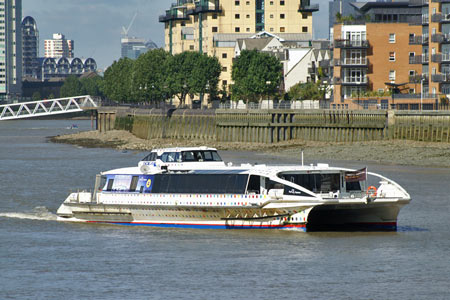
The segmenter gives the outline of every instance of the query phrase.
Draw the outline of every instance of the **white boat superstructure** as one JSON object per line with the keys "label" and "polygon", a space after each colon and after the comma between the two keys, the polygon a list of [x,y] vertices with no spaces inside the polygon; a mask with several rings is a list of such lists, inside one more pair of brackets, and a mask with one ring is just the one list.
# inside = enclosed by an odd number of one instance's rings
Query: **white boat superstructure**
{"label": "white boat superstructure", "polygon": [[[214,148],[200,147],[178,148],[155,149],[135,167],[124,168],[107,171],[97,175],[94,193],[80,192],[70,194],[58,210],[58,220],[65,221],[110,223],[128,225],[141,225],[166,227],[209,228],[269,228],[305,230],[318,228],[339,229],[348,226],[368,227],[391,230],[396,228],[398,215],[401,207],[410,202],[410,196],[402,187],[393,181],[378,174],[368,173],[366,169],[358,170],[331,167],[326,164],[303,166],[276,166],[243,164],[238,166],[224,163]],[[368,184],[367,175],[379,180],[377,186]]]}

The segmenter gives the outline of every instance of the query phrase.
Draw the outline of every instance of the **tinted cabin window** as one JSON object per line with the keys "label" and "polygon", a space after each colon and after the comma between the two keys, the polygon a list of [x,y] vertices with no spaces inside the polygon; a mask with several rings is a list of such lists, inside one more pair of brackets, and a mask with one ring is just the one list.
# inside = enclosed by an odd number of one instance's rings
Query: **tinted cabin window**
{"label": "tinted cabin window", "polygon": [[157,156],[155,152],[153,152],[149,154],[143,159],[141,160],[143,161],[155,161]]}
{"label": "tinted cabin window", "polygon": [[130,191],[132,192],[136,191],[136,188],[139,180],[139,176],[133,176],[132,179],[130,186]]}
{"label": "tinted cabin window", "polygon": [[349,191],[361,191],[361,187],[360,182],[356,181],[358,182],[346,182],[346,190]]}
{"label": "tinted cabin window", "polygon": [[251,175],[248,183],[247,190],[248,193],[254,193],[259,194],[260,192],[260,176]]}
{"label": "tinted cabin window", "polygon": [[114,179],[109,179],[107,185],[107,189],[105,190],[110,191],[112,190],[113,182],[114,184]]}
{"label": "tinted cabin window", "polygon": [[234,174],[160,174],[155,175],[154,182],[153,193],[177,193],[220,194],[226,193],[233,194],[244,194],[248,179],[248,175]]}
{"label": "tinted cabin window", "polygon": [[160,159],[164,162],[179,162],[180,160],[180,153],[178,152],[166,152],[162,154]]}
{"label": "tinted cabin window", "polygon": [[290,181],[303,187],[311,191],[316,192],[325,192],[323,193],[332,192],[337,192],[340,188],[340,174],[286,174],[281,176],[284,179]]}

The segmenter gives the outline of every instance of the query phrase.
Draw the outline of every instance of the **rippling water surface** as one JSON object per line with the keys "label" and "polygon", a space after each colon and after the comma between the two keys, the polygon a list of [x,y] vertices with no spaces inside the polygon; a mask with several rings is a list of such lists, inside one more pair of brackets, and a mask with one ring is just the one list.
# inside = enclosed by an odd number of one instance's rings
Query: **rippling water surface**
{"label": "rippling water surface", "polygon": [[[23,120],[0,123],[0,299],[269,299],[450,299],[450,261],[449,257],[450,241],[450,171],[446,169],[383,165],[369,165],[369,170],[386,175],[404,186],[414,200],[400,212],[398,232],[304,233],[270,230],[253,231],[243,230],[193,230],[82,224],[69,224],[56,222],[55,212],[70,190],[89,189],[93,186],[95,174],[103,170],[134,165],[143,157],[144,153],[103,149],[87,149],[69,145],[47,143],[45,137],[75,131],[67,129],[74,121]],[[247,152],[221,152],[226,161],[260,163],[297,163],[301,156],[283,159]],[[90,130],[90,121],[77,121],[80,130]],[[341,163],[340,166],[363,167],[363,163]]]}

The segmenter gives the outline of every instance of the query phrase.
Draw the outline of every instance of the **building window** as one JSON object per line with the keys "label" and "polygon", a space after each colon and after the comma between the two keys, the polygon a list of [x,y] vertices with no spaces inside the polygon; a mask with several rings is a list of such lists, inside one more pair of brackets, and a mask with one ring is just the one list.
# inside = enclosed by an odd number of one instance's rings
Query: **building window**
{"label": "building window", "polygon": [[303,26],[302,28],[302,32],[304,33],[308,32],[308,27],[307,26]]}
{"label": "building window", "polygon": [[273,5],[275,3],[272,1],[270,1],[270,5]]}
{"label": "building window", "polygon": [[396,42],[396,38],[395,33],[390,33],[389,36],[389,43],[394,43]]}
{"label": "building window", "polygon": [[240,5],[240,1],[238,0],[235,1],[235,6],[239,6]]}
{"label": "building window", "polygon": [[395,52],[389,52],[389,61],[394,62],[395,60]]}
{"label": "building window", "polygon": [[250,1],[246,1],[246,5],[250,5]]}
{"label": "building window", "polygon": [[212,19],[217,19],[218,17],[218,15],[217,14],[213,14],[212,17]]}
{"label": "building window", "polygon": [[227,67],[225,66],[222,67],[222,72],[227,72]]}
{"label": "building window", "polygon": [[410,88],[409,90],[409,94],[415,94],[415,89],[414,88]]}
{"label": "building window", "polygon": [[250,28],[246,28],[246,31],[249,32],[250,32]]}
{"label": "building window", "polygon": [[396,79],[396,74],[395,70],[390,70],[389,73],[389,80],[391,81],[395,81]]}
{"label": "building window", "polygon": [[270,14],[270,18],[273,18],[274,17],[273,14]]}
{"label": "building window", "polygon": [[415,70],[409,70],[409,76],[415,76]]}
{"label": "building window", "polygon": [[240,27],[235,27],[235,32],[238,32],[236,33],[240,32]]}
{"label": "building window", "polygon": [[222,53],[222,58],[225,59],[227,58],[227,53]]}
{"label": "building window", "polygon": [[247,19],[251,17],[250,16],[248,13],[246,16]]}
{"label": "building window", "polygon": [[223,80],[222,83],[223,87],[227,87],[227,80]]}
{"label": "building window", "polygon": [[212,27],[212,32],[218,32],[218,27]]}
{"label": "building window", "polygon": [[308,18],[308,14],[304,13],[302,13],[302,19],[307,19]]}
{"label": "building window", "polygon": [[240,19],[240,14],[235,14],[235,19]]}
{"label": "building window", "polygon": [[285,1],[283,0],[280,1],[280,6],[284,6],[285,5]]}
{"label": "building window", "polygon": [[285,14],[280,14],[280,19],[285,19]]}
{"label": "building window", "polygon": [[270,32],[273,32],[274,30],[274,28],[270,28]]}
{"label": "building window", "polygon": [[189,48],[190,50],[194,50],[194,45],[190,45]]}
{"label": "building window", "polygon": [[285,32],[285,27],[280,27],[280,32]]}

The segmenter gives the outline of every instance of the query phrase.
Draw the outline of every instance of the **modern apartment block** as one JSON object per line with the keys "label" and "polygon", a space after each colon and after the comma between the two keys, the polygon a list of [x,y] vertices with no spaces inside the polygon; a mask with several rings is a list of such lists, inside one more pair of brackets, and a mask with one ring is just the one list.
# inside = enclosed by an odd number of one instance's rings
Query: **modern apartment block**
{"label": "modern apartment block", "polygon": [[159,17],[159,21],[165,24],[165,49],[173,54],[185,51],[196,51],[217,57],[222,65],[221,83],[218,88],[227,88],[231,81],[231,68],[237,39],[256,37],[257,33],[264,32],[276,35],[287,41],[304,41],[312,39],[312,13],[318,10],[318,5],[311,5],[309,0],[212,0],[178,0],[165,14]]}
{"label": "modern apartment block", "polygon": [[23,66],[23,78],[37,78],[39,71],[39,64],[38,60],[39,54],[39,33],[36,22],[31,16],[28,16],[23,19],[22,24],[22,50],[23,60],[22,58]]}
{"label": "modern apartment block", "polygon": [[432,95],[441,94],[450,95],[450,0],[410,0],[410,6],[418,7],[421,11],[421,16],[417,18],[415,23],[422,27],[422,33],[416,37],[414,42],[422,42],[422,50],[414,62],[422,65],[422,72],[424,75],[424,91]]}
{"label": "modern apartment block", "polygon": [[334,105],[348,103],[347,99],[358,100],[368,93],[376,92],[380,95],[388,91],[392,91],[394,95],[390,101],[395,101],[395,96],[399,98],[414,97],[419,94],[426,94],[426,80],[428,72],[427,65],[429,60],[421,53],[427,53],[428,35],[423,33],[423,26],[415,25],[414,20],[418,17],[422,17],[420,8],[410,6],[408,2],[379,3],[370,2],[354,4],[364,17],[349,24],[334,24]]}
{"label": "modern apartment block", "polygon": [[53,39],[46,39],[44,42],[44,56],[48,58],[58,58],[62,57],[73,58],[74,56],[74,40],[67,40],[63,34],[59,33],[53,34]]}
{"label": "modern apartment block", "polygon": [[22,65],[22,34],[21,30],[22,10],[22,4],[21,0],[0,0],[0,98],[13,98],[21,95]]}

